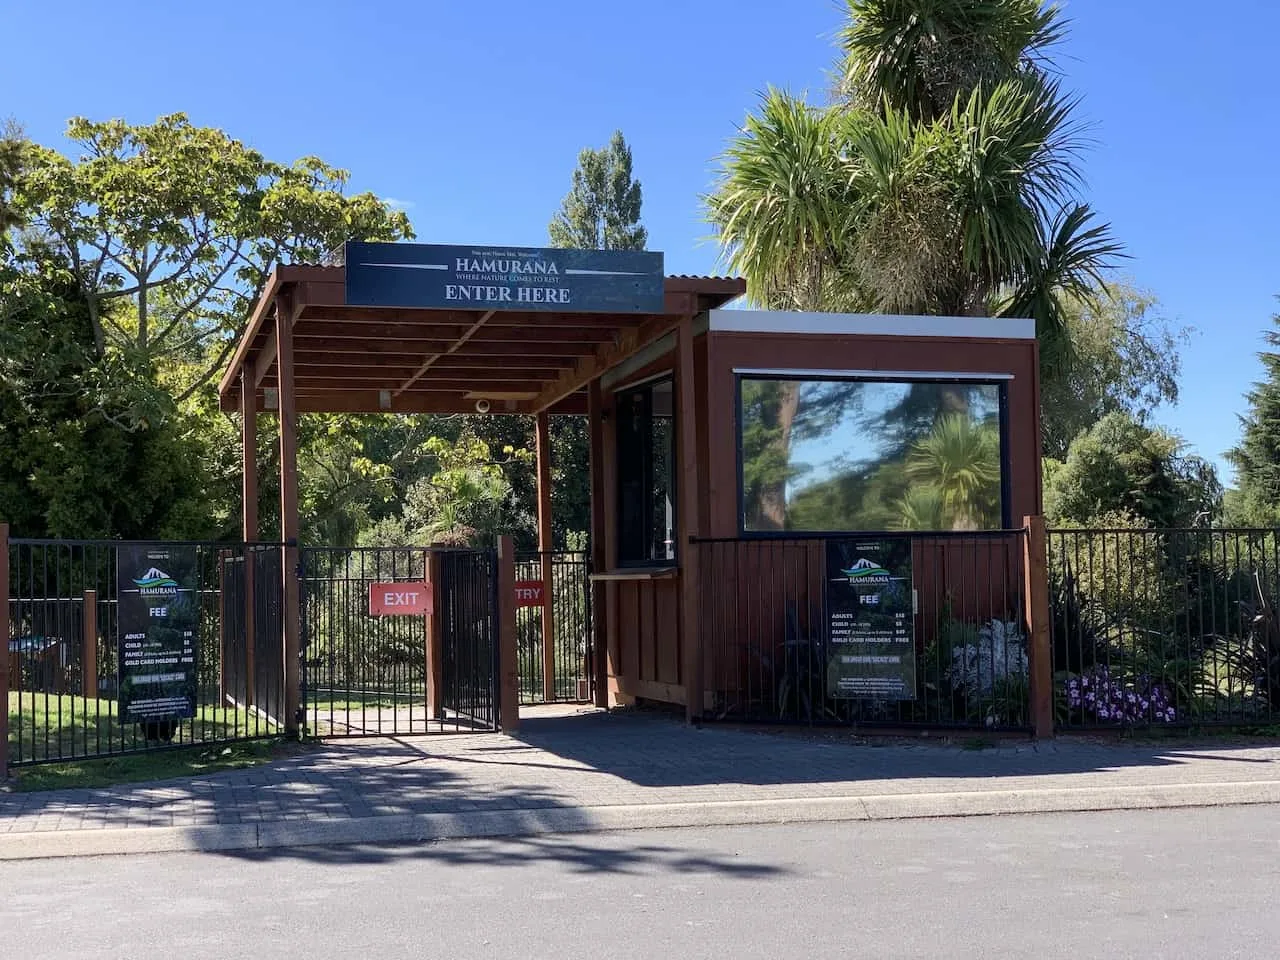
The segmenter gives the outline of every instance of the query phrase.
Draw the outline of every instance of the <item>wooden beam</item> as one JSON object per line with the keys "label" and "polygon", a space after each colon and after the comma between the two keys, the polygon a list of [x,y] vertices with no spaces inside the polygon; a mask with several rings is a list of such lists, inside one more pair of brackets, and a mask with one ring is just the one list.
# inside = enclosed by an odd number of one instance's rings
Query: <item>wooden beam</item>
{"label": "wooden beam", "polygon": [[[590,521],[589,543],[591,572],[602,573],[607,570],[605,529],[606,523],[603,400],[600,380],[595,380],[588,386],[588,398]],[[606,584],[592,580],[589,587],[592,608],[591,664],[594,683],[595,705],[602,708],[609,707],[608,670],[608,635],[606,627]]]}
{"label": "wooden beam", "polygon": [[254,359],[252,365],[252,384],[255,388],[262,384],[268,373],[274,369],[277,353],[277,344],[274,336],[269,336]]}
{"label": "wooden beam", "polygon": [[314,394],[320,391],[344,392],[370,390],[390,390],[393,398],[418,392],[473,393],[487,391],[528,393],[530,397],[537,396],[547,384],[544,380],[515,381],[451,379],[447,380],[425,379],[414,384],[410,389],[397,392],[394,388],[394,380],[386,378],[323,378],[299,374],[296,381],[298,390]]}
{"label": "wooden beam", "polygon": [[677,522],[678,532],[677,555],[681,570],[680,595],[680,635],[682,658],[681,678],[686,691],[686,720],[690,723],[701,722],[703,710],[703,655],[700,611],[698,550],[691,540],[700,533],[699,503],[699,473],[695,383],[696,367],[693,346],[693,316],[680,319],[677,334],[677,429]]}
{"label": "wooden beam", "polygon": [[1046,526],[1044,516],[1029,516],[1024,518],[1023,542],[1024,546],[1023,570],[1028,634],[1028,683],[1033,734],[1038,738],[1052,738],[1054,734],[1054,695],[1049,591],[1048,582]]}
{"label": "wooden beam", "polygon": [[616,340],[603,346],[592,356],[581,359],[572,370],[566,372],[535,399],[533,406],[535,410],[545,409],[564,397],[581,389],[613,366],[621,362],[650,343],[662,337],[680,322],[680,318],[664,316],[652,319],[639,327],[623,332]]}
{"label": "wooden beam", "polygon": [[[300,532],[298,505],[297,448],[297,415],[292,346],[292,325],[277,322],[276,333],[278,361],[280,501],[281,540],[285,543],[282,566],[283,610],[283,633],[284,721],[286,734],[297,736],[300,720],[300,650],[299,623],[298,540]],[[280,317],[292,316],[289,310],[281,309]]]}
{"label": "wooden beam", "polygon": [[266,282],[264,288],[260,291],[249,322],[233,354],[227,370],[219,384],[219,394],[223,399],[229,398],[236,386],[238,377],[246,362],[247,357],[262,327],[264,319],[282,285],[281,268],[276,268]]}
{"label": "wooden beam", "polygon": [[535,419],[536,485],[538,546],[543,587],[542,620],[543,698],[547,703],[556,700],[556,653],[554,611],[554,567],[551,554],[553,547],[551,452],[549,413],[540,410]]}
{"label": "wooden beam", "polygon": [[240,403],[242,452],[242,519],[243,539],[247,542],[259,540],[258,513],[258,478],[256,452],[257,440],[257,402],[256,391],[247,376],[242,370]]}
{"label": "wooden beam", "polygon": [[10,659],[8,640],[11,635],[9,594],[10,582],[10,563],[9,524],[0,521],[0,637],[4,641],[0,656],[0,704],[4,704],[4,709],[0,709],[0,782],[7,780],[9,764],[8,719],[9,713]]}
{"label": "wooden beam", "polygon": [[499,678],[495,678],[498,686],[499,721],[502,732],[511,733],[520,728],[519,703],[518,634],[517,628],[515,598],[515,565],[514,542],[510,535],[499,536],[497,556],[497,612]]}
{"label": "wooden beam", "polygon": [[98,592],[90,588],[82,593],[82,642],[81,665],[81,695],[87,698],[97,699],[99,695],[98,678],[97,653],[98,624],[97,609]]}

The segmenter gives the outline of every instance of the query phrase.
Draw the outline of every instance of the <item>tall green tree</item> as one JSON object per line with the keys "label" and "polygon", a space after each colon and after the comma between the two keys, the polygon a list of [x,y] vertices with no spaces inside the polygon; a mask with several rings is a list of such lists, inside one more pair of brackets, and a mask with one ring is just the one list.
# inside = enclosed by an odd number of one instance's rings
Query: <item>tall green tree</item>
{"label": "tall green tree", "polygon": [[590,249],[643,250],[647,241],[647,230],[640,224],[642,197],[641,185],[633,176],[632,152],[621,132],[616,131],[607,146],[599,150],[586,148],[581,151],[572,179],[572,187],[549,226],[550,241],[555,247]]}
{"label": "tall green tree", "polygon": [[1061,367],[1047,371],[1041,382],[1043,454],[1056,459],[1064,458],[1072,440],[1110,412],[1126,412],[1139,422],[1147,423],[1158,406],[1177,403],[1181,361],[1179,349],[1187,340],[1187,332],[1170,327],[1159,315],[1155,297],[1125,284],[1115,282],[1094,291],[1089,298],[1063,297],[1064,332],[1070,344],[1069,357]]}
{"label": "tall green tree", "polygon": [[1230,520],[1235,523],[1270,525],[1280,524],[1280,313],[1271,318],[1276,327],[1266,332],[1265,341],[1270,348],[1257,354],[1263,366],[1263,378],[1246,394],[1248,409],[1240,419],[1242,432],[1240,441],[1226,456],[1236,471],[1236,488],[1231,498]]}
{"label": "tall green tree", "polygon": [[315,262],[348,239],[392,240],[413,235],[406,218],[371,194],[344,196],[348,174],[309,156],[289,166],[271,161],[218,129],[196,127],[180,113],[143,125],[75,118],[68,124],[67,137],[81,153],[74,159],[48,148],[34,148],[15,189],[15,202],[26,211],[29,229],[65,261],[87,307],[96,350],[101,358],[113,349],[139,369],[155,372],[161,363],[173,378],[173,397],[180,401],[211,382],[220,373],[251,312],[256,295],[275,264],[292,261]]}
{"label": "tall green tree", "polygon": [[1156,528],[1192,527],[1216,518],[1222,510],[1223,491],[1212,465],[1197,456],[1186,454],[1182,440],[1166,431],[1141,424],[1125,412],[1109,413],[1071,443],[1065,462],[1046,461],[1045,482],[1045,512],[1050,522],[1087,524],[1109,514],[1125,514]]}
{"label": "tall green tree", "polygon": [[748,279],[749,296],[767,306],[951,315],[1032,316],[1046,342],[1061,347],[1061,293],[1082,295],[1098,282],[1119,248],[1077,195],[1075,100],[1062,92],[1047,57],[1063,30],[1058,8],[1029,0],[849,0],[838,99],[821,107],[773,90],[724,153],[718,182],[707,204],[730,265]]}

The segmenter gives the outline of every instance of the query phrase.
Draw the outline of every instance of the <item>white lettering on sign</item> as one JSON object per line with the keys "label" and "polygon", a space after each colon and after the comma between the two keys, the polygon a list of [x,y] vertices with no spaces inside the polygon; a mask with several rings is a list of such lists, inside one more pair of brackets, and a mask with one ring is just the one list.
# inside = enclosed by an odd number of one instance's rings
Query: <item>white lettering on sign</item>
{"label": "white lettering on sign", "polygon": [[565,288],[554,288],[522,287],[517,290],[517,302],[570,304],[570,291]]}
{"label": "white lettering on sign", "polygon": [[554,261],[509,259],[490,259],[456,258],[456,273],[488,273],[530,275],[558,275],[559,271]]}
{"label": "white lettering on sign", "polygon": [[417,606],[418,592],[385,592],[383,602],[385,606]]}
{"label": "white lettering on sign", "polygon": [[152,607],[148,609],[151,617],[163,617],[167,616],[167,607]]}

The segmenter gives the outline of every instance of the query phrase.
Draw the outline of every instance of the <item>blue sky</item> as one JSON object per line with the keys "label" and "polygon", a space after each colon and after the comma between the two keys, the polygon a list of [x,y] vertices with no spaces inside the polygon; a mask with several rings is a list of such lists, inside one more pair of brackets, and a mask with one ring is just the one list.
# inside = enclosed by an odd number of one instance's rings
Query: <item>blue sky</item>
{"label": "blue sky", "polygon": [[[581,147],[601,145],[620,127],[634,148],[651,248],[665,251],[668,272],[711,273],[718,254],[700,217],[699,198],[711,181],[715,157],[767,84],[823,96],[842,5],[835,0],[653,0],[635,5],[582,0],[366,2],[170,4],[0,1],[6,56],[0,63],[0,117],[11,115],[41,142],[58,145],[65,120],[75,114],[146,121],[166,112],[185,111],[199,124],[219,126],[278,160],[313,154],[353,171],[353,186],[404,202],[422,241],[541,245]],[[1215,460],[1235,441],[1243,393],[1261,370],[1254,357],[1280,291],[1280,195],[1273,59],[1280,9],[1265,0],[1236,0],[1211,8],[1181,0],[1076,0],[1065,5],[1074,27],[1059,56],[1069,86],[1079,93],[1094,143],[1084,160],[1089,199],[1129,248],[1128,276],[1157,295],[1170,321],[1197,329],[1184,353],[1183,401],[1160,418]]]}

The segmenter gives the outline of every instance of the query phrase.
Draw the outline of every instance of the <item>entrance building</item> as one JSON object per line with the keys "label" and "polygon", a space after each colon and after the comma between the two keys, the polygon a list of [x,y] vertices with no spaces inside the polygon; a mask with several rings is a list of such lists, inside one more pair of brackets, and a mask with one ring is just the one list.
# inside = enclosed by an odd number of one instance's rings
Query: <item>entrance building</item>
{"label": "entrance building", "polygon": [[[222,409],[243,414],[245,540],[257,541],[257,413],[274,412],[279,426],[282,541],[298,542],[296,417],[308,412],[521,414],[536,417],[539,549],[551,551],[549,416],[587,415],[590,425],[592,671],[594,698],[601,707],[643,700],[682,705],[691,721],[708,716],[857,720],[930,689],[924,652],[950,643],[946,630],[1023,630],[1032,657],[1024,519],[1041,514],[1038,364],[1034,324],[1025,320],[796,313],[733,309],[746,284],[736,278],[664,276],[661,254],[351,243],[342,264],[277,268],[219,386]],[[285,584],[285,671],[299,664],[299,596]],[[933,718],[896,706],[881,719]],[[848,589],[849,610],[831,591]]]}

